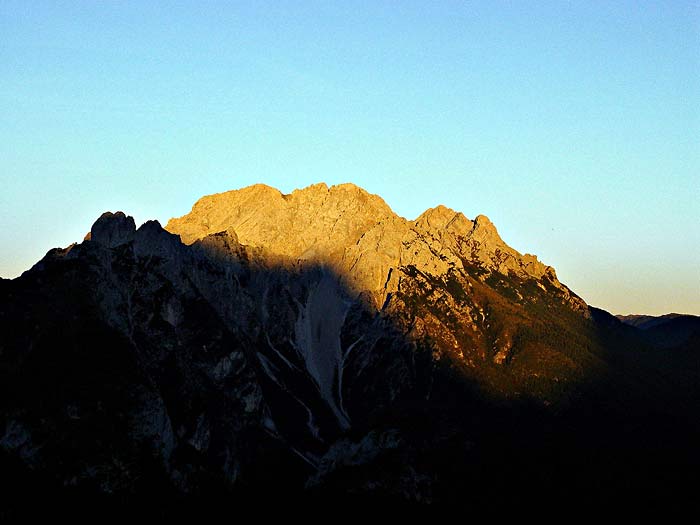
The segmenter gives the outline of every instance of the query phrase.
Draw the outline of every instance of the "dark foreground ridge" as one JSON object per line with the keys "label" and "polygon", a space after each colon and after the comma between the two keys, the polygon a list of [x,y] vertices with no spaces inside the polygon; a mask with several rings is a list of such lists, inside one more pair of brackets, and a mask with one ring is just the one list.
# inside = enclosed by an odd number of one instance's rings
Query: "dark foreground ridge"
{"label": "dark foreground ridge", "polygon": [[62,512],[90,504],[115,510],[145,507],[157,515],[265,502],[404,505],[517,506],[686,502],[698,484],[700,423],[699,332],[689,332],[671,345],[652,340],[604,311],[580,306],[563,287],[513,272],[494,273],[476,261],[463,261],[465,269],[436,276],[409,264],[389,271],[401,274],[401,281],[380,305],[347,284],[347,277],[316,261],[273,261],[258,249],[240,243],[234,231],[213,232],[186,245],[153,220],[136,229],[132,218],[120,213],[102,215],[83,243],[51,251],[36,266],[15,280],[0,280],[0,478],[5,499],[0,516],[24,516],[38,498]]}

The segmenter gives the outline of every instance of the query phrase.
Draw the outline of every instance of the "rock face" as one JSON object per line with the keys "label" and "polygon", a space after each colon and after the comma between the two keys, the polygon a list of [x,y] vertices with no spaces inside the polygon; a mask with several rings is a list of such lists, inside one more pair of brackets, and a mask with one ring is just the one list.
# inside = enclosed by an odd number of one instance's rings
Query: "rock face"
{"label": "rock face", "polygon": [[373,298],[375,307],[381,307],[390,295],[397,292],[405,268],[411,267],[434,278],[442,278],[451,271],[463,273],[474,267],[483,271],[482,280],[492,273],[539,281],[543,279],[566,296],[571,306],[586,314],[587,305],[557,280],[554,269],[541,263],[532,255],[523,255],[508,246],[500,237],[495,227],[486,216],[480,215],[472,222],[463,215],[443,206],[429,209],[413,222],[396,215],[379,196],[373,195],[350,183],[329,187],[323,183],[285,195],[270,186],[260,185],[204,197],[197,202],[189,214],[169,221],[165,229],[180,236],[184,243],[190,244],[211,234],[226,230],[236,232],[239,243],[261,250],[268,264],[292,265],[302,263],[326,266],[342,278],[355,293],[366,293]]}
{"label": "rock face", "polygon": [[106,211],[94,224],[89,235],[90,240],[105,246],[111,248],[124,244],[132,240],[136,229],[135,223],[133,217],[127,217],[122,211],[115,214]]}
{"label": "rock face", "polygon": [[[371,497],[427,502],[485,498],[504,481],[523,487],[534,477],[551,480],[549,491],[578,482],[585,488],[607,463],[620,464],[621,483],[629,483],[630,462],[619,462],[619,451],[637,450],[626,432],[650,421],[658,428],[680,428],[693,444],[698,428],[668,407],[666,383],[658,385],[656,361],[638,361],[644,341],[607,313],[591,308],[556,279],[554,269],[507,246],[486,216],[472,219],[439,205],[412,222],[398,216],[380,198],[350,184],[330,187],[320,184],[285,195],[263,184],[200,199],[187,216],[171,220],[164,230],[155,220],[136,228],[133,219],[120,212],[101,215],[84,242],[53,251],[17,280],[0,280],[0,467],[17,491],[26,485],[133,495],[212,494],[262,496],[272,490],[295,497]],[[696,376],[683,365],[679,376],[693,393]],[[692,467],[696,457],[675,458]],[[558,468],[569,464],[576,478]],[[687,397],[672,406],[688,406]]]}

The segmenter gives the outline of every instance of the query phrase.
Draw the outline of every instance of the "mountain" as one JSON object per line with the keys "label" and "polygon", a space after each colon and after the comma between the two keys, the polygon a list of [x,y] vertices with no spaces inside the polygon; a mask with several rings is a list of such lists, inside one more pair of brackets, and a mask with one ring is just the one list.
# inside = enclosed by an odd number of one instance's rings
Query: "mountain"
{"label": "mountain", "polygon": [[662,315],[661,316],[643,315],[636,314],[626,315],[616,315],[618,319],[626,324],[645,330],[661,324],[665,324],[678,318],[692,318],[696,316],[673,313]]}
{"label": "mountain", "polygon": [[616,316],[624,323],[635,327],[639,329],[643,338],[656,347],[667,348],[680,347],[686,345],[695,345],[700,338],[700,316],[672,313],[660,316],[636,315]]}
{"label": "mountain", "polygon": [[298,502],[484,504],[506,499],[514,504],[532,504],[542,493],[559,501],[615,501],[642,494],[677,494],[697,482],[698,392],[697,341],[690,340],[677,366],[665,352],[612,315],[590,306],[558,280],[553,268],[508,246],[485,215],[472,219],[442,206],[429,209],[413,222],[396,215],[381,198],[350,184],[331,187],[319,184],[285,195],[269,186],[257,185],[200,199],[189,214],[169,221],[164,229],[154,220],[139,227],[122,212],[102,214],[83,242],[52,251],[18,279],[0,281],[0,477],[13,500],[34,494],[59,495],[63,502],[95,500],[121,508],[123,501],[157,506],[166,501],[173,514],[192,502],[251,504],[271,497]]}

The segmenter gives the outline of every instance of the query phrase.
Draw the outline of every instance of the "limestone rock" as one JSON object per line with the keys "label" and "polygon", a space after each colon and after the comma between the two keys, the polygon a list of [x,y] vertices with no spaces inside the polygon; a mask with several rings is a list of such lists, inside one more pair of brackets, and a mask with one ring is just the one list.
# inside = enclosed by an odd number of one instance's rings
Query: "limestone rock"
{"label": "limestone rock", "polygon": [[582,311],[586,310],[585,303],[571,294],[569,290],[557,280],[554,270],[528,254],[522,255],[504,242],[487,216],[479,215],[472,221],[462,214],[441,205],[427,210],[413,222],[396,215],[382,199],[352,184],[343,184],[329,187],[321,183],[284,195],[279,190],[261,184],[201,198],[187,215],[169,220],[165,229],[180,236],[183,242],[191,244],[212,234],[226,231],[242,245],[259,250],[267,264],[288,265],[309,263],[326,265],[343,278],[348,286],[358,293],[371,297],[376,306],[381,306],[390,294],[398,291],[401,272],[409,265],[434,278],[443,278],[450,270],[463,271],[466,265],[479,269],[485,276],[495,272],[507,276],[512,274],[520,278],[539,280],[546,278],[549,284],[572,299]]}
{"label": "limestone rock", "polygon": [[151,220],[140,226],[133,236],[134,244],[134,251],[137,256],[153,255],[157,255],[161,257],[174,256],[181,250],[181,243],[177,236],[169,233],[162,228],[159,222],[155,220]]}
{"label": "limestone rock", "polygon": [[109,248],[113,248],[131,241],[133,239],[136,228],[133,217],[126,216],[123,212],[119,211],[115,213],[107,212],[101,215],[93,225],[88,239]]}

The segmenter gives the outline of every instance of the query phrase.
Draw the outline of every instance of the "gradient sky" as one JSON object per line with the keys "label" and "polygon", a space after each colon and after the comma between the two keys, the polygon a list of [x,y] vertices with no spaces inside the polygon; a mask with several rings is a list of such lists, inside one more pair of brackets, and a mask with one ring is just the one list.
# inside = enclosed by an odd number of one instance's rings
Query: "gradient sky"
{"label": "gradient sky", "polygon": [[142,222],[153,217],[163,222],[187,212],[198,197],[263,181],[286,192],[317,182],[352,182],[381,195],[397,213],[411,219],[440,202],[472,217],[488,214],[507,243],[556,267],[559,278],[588,302],[616,313],[700,312],[700,11],[697,2],[474,2],[460,1],[193,2],[0,1],[0,276],[15,277],[42,257],[48,249],[79,241],[103,210],[123,210]]}

